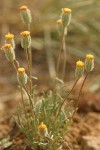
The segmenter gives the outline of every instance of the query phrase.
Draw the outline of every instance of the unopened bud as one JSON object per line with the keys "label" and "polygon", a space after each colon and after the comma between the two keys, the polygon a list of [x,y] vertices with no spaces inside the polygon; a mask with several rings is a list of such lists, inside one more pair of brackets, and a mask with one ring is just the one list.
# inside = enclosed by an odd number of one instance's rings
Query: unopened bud
{"label": "unopened bud", "polygon": [[18,68],[17,75],[17,77],[19,84],[25,85],[27,82],[27,74],[25,73],[25,69],[23,68]]}
{"label": "unopened bud", "polygon": [[85,64],[85,68],[87,72],[91,72],[93,70],[94,66],[94,56],[91,54],[87,54],[86,57]]}
{"label": "unopened bud", "polygon": [[8,61],[13,62],[15,59],[15,53],[13,47],[12,48],[11,44],[6,44],[0,49],[4,50],[5,54],[6,57]]}
{"label": "unopened bud", "polygon": [[15,50],[15,48],[14,35],[9,33],[5,35],[5,43],[7,44],[11,44],[11,45]]}
{"label": "unopened bud", "polygon": [[27,6],[21,6],[20,8],[20,12],[22,21],[26,24],[30,24],[32,21],[32,19],[30,11]]}
{"label": "unopened bud", "polygon": [[76,65],[75,76],[77,79],[81,77],[84,73],[84,62],[83,62],[79,60],[79,61],[76,62]]}
{"label": "unopened bud", "polygon": [[31,39],[30,32],[29,31],[25,31],[20,33],[21,37],[21,44],[22,48],[26,49],[30,47],[31,43]]}
{"label": "unopened bud", "polygon": [[57,28],[57,32],[58,30],[59,35],[61,35],[62,29],[62,20],[60,19],[59,18],[56,22]]}
{"label": "unopened bud", "polygon": [[62,8],[62,16],[61,14],[62,22],[63,26],[65,27],[69,25],[71,21],[71,14],[72,10],[68,8]]}
{"label": "unopened bud", "polygon": [[38,130],[40,137],[44,137],[48,134],[47,127],[43,122],[39,125],[39,126]]}

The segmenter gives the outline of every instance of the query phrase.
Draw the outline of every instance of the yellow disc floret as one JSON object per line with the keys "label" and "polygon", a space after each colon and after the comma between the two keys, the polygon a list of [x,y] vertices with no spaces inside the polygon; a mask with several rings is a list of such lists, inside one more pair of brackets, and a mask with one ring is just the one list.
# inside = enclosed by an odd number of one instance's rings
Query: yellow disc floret
{"label": "yellow disc floret", "polygon": [[26,37],[30,35],[30,32],[28,31],[24,31],[20,33],[21,36]]}
{"label": "yellow disc floret", "polygon": [[83,68],[84,66],[84,62],[79,60],[79,61],[76,62],[76,67]]}
{"label": "yellow disc floret", "polygon": [[87,54],[86,57],[87,60],[93,60],[94,58],[95,57],[91,54]]}
{"label": "yellow disc floret", "polygon": [[11,40],[14,39],[14,35],[9,33],[6,35],[5,36],[6,41],[7,40]]}
{"label": "yellow disc floret", "polygon": [[65,14],[68,14],[72,12],[72,10],[68,8],[62,8],[62,12]]}
{"label": "yellow disc floret", "polygon": [[42,122],[39,127],[39,131],[42,132],[44,132],[46,129],[47,128],[45,124]]}
{"label": "yellow disc floret", "polygon": [[25,69],[23,68],[18,68],[18,73],[22,73],[21,74],[25,73]]}
{"label": "yellow disc floret", "polygon": [[1,50],[7,50],[11,48],[11,44],[4,44],[6,45],[2,46]]}
{"label": "yellow disc floret", "polygon": [[56,22],[57,24],[61,24],[62,22],[61,18],[60,20],[59,18]]}
{"label": "yellow disc floret", "polygon": [[29,8],[26,6],[22,6],[21,5],[20,10],[27,10]]}

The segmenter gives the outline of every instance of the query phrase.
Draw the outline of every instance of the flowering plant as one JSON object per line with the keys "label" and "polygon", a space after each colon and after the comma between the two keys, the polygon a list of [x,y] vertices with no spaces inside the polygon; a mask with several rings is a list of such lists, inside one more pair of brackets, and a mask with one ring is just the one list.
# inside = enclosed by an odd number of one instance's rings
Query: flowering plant
{"label": "flowering plant", "polygon": [[[58,78],[59,72],[59,68],[61,57],[61,53],[63,49],[64,56],[64,60],[62,70],[63,68],[62,75],[62,82],[61,82],[64,86],[64,82],[66,63],[66,49],[65,38],[68,32],[68,27],[70,24],[71,20],[71,16],[72,10],[68,8],[62,8],[62,11],[61,18],[57,20],[57,27],[61,41],[60,48],[58,56],[56,71],[56,77],[55,82],[54,89],[48,92],[48,94],[43,93],[39,100],[36,100],[36,95],[34,91],[34,88],[32,80],[32,61],[31,40],[30,25],[32,21],[31,13],[27,6],[22,6],[20,9],[21,18],[23,22],[27,25],[28,30],[20,33],[21,37],[21,45],[24,50],[26,55],[27,69],[20,67],[20,63],[16,60],[15,53],[15,48],[14,35],[10,33],[8,33],[5,37],[5,45],[1,48],[5,53],[7,60],[12,63],[17,75],[18,84],[19,84],[21,92],[21,102],[18,106],[18,112],[16,117],[15,115],[15,119],[18,126],[21,132],[22,132],[26,139],[28,145],[34,150],[61,150],[62,148],[62,144],[64,141],[64,135],[67,133],[71,123],[72,123],[73,117],[77,109],[80,98],[81,92],[86,79],[89,73],[93,70],[94,66],[94,56],[91,54],[86,55],[86,58],[85,63],[82,61],[77,61],[76,64],[75,74],[76,80],[73,86],[69,92],[65,95],[65,97],[59,94],[57,80],[61,81]],[[87,72],[85,78],[84,78],[79,92],[78,97],[74,105],[73,106],[73,101],[69,99],[69,96],[72,92],[76,85],[78,81],[83,75],[84,73],[84,69]]]}

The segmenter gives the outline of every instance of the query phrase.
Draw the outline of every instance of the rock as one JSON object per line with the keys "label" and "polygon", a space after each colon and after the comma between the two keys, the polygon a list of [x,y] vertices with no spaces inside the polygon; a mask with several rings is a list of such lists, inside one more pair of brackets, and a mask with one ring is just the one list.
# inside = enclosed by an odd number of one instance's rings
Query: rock
{"label": "rock", "polygon": [[97,137],[93,136],[83,136],[82,138],[82,142],[81,145],[82,143],[82,147],[83,149],[81,150],[100,150],[100,136]]}

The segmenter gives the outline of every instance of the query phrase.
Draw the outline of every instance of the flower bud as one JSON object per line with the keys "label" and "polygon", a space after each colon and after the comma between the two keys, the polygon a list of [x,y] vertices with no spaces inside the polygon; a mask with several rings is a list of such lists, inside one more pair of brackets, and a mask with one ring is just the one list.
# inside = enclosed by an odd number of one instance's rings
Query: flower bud
{"label": "flower bud", "polygon": [[85,68],[87,72],[91,72],[93,70],[94,66],[94,56],[90,54],[87,54],[86,57],[85,64]]}
{"label": "flower bud", "polygon": [[75,76],[77,79],[81,77],[83,75],[84,71],[84,62],[83,62],[79,60],[79,61],[76,62],[76,65]]}
{"label": "flower bud", "polygon": [[25,69],[23,68],[18,68],[17,75],[17,77],[19,84],[25,85],[27,82],[27,74],[25,73]]}
{"label": "flower bud", "polygon": [[20,13],[22,21],[26,24],[30,24],[32,21],[32,19],[30,11],[27,6],[21,6],[20,9]]}
{"label": "flower bud", "polygon": [[11,44],[6,44],[0,49],[4,50],[5,54],[6,57],[8,61],[13,62],[15,59],[15,53],[13,47],[12,48]]}
{"label": "flower bud", "polygon": [[29,31],[25,31],[20,33],[21,37],[21,44],[22,48],[26,49],[30,47],[31,43],[30,31],[29,33]]}
{"label": "flower bud", "polygon": [[11,45],[15,50],[15,48],[14,35],[9,33],[6,35],[5,36],[5,43],[7,44],[11,44]]}
{"label": "flower bud", "polygon": [[40,137],[44,137],[48,134],[47,127],[43,122],[39,125],[38,130]]}
{"label": "flower bud", "polygon": [[56,21],[57,27],[57,28],[59,35],[61,35],[62,27],[62,21],[63,20],[59,19]]}
{"label": "flower bud", "polygon": [[61,14],[62,22],[63,26],[65,27],[69,25],[71,20],[71,14],[72,10],[68,8],[62,8],[62,16]]}

